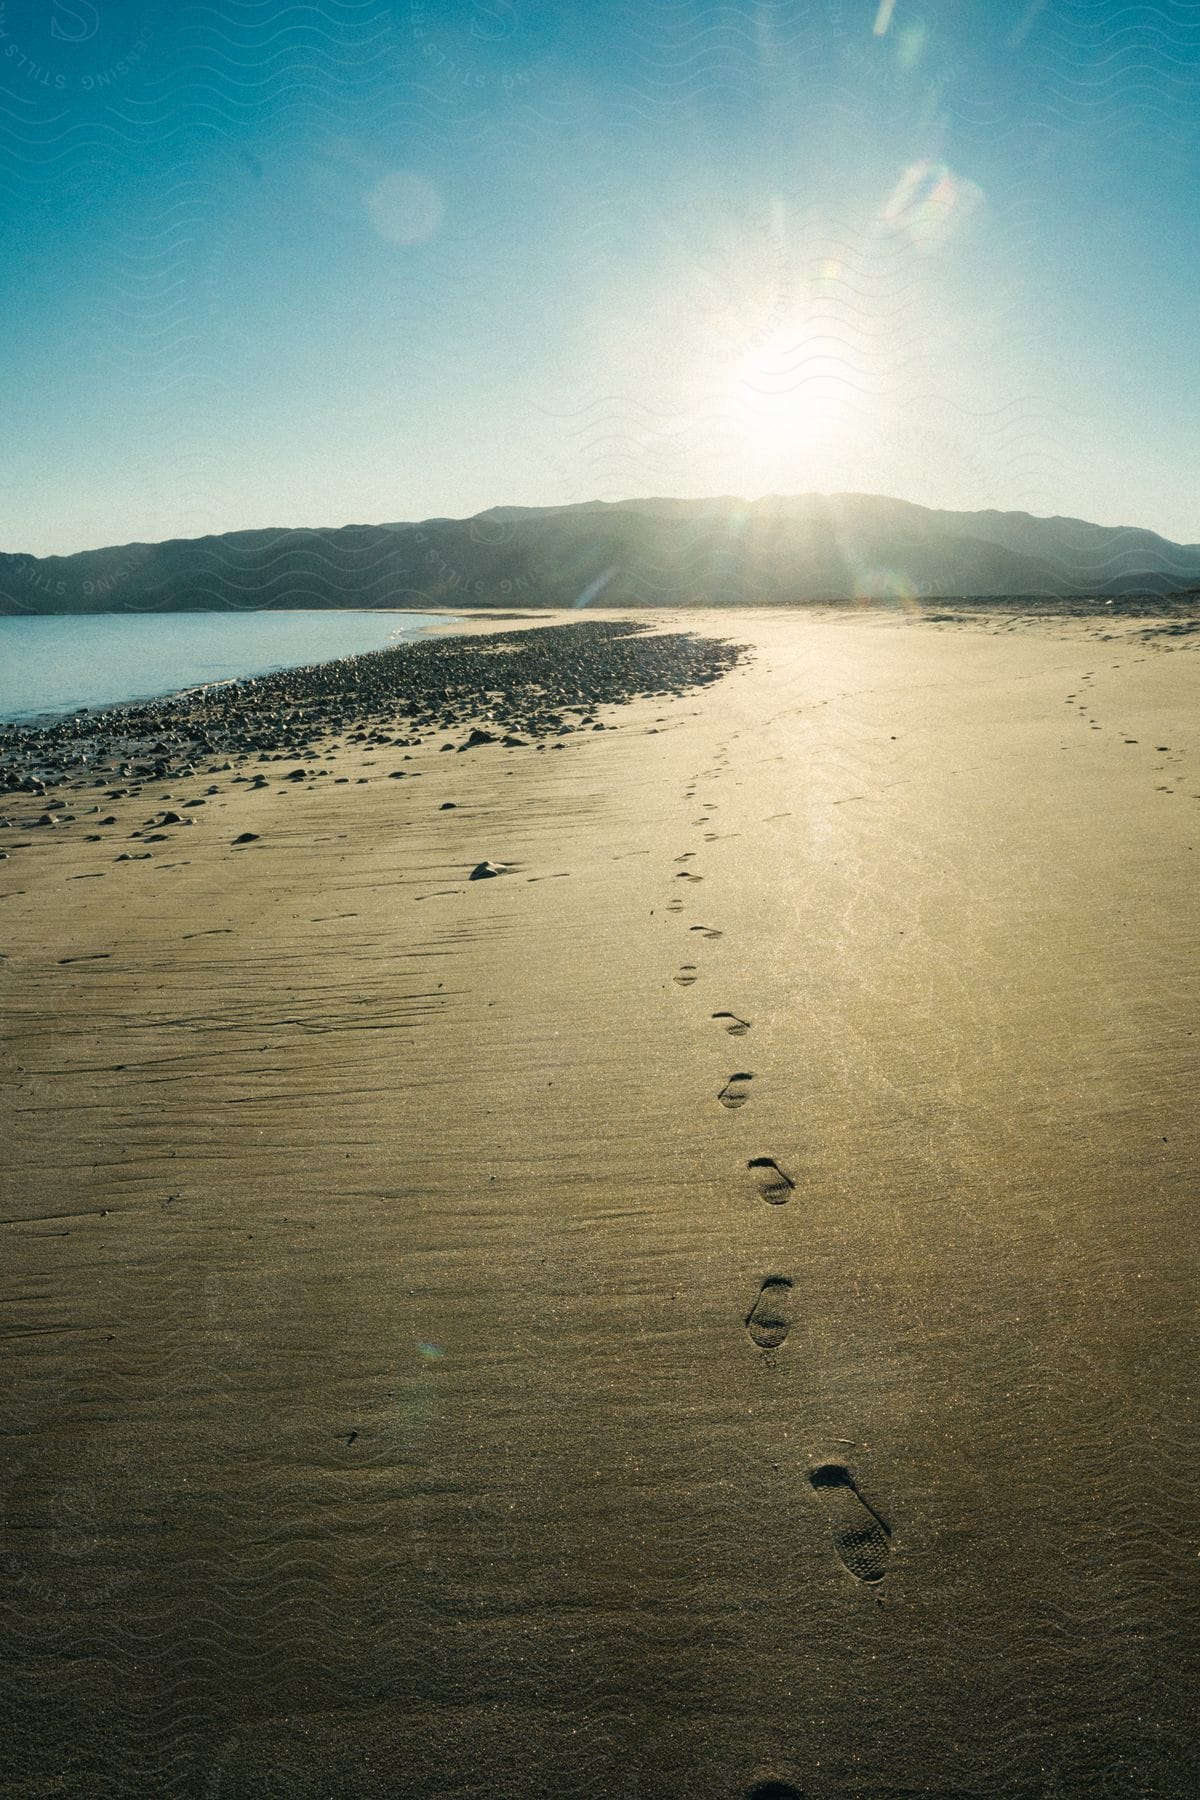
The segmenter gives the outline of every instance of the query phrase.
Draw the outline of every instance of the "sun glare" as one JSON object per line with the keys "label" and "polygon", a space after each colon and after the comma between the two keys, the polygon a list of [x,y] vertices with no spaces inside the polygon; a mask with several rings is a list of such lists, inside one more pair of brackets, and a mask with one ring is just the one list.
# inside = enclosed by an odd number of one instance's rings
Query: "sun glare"
{"label": "sun glare", "polygon": [[822,436],[844,424],[857,398],[857,382],[843,341],[829,334],[800,331],[778,333],[737,359],[732,372],[732,384],[742,429],[760,443],[781,447]]}

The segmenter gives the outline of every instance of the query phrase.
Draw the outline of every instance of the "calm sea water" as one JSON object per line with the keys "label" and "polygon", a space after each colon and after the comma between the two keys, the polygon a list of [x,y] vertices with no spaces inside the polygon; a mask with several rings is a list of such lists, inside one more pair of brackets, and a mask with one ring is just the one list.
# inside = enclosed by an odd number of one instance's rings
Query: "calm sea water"
{"label": "calm sea water", "polygon": [[411,638],[427,625],[446,622],[446,615],[350,610],[333,612],[281,611],[246,613],[107,614],[72,616],[0,618],[0,719],[18,720],[160,696],[201,684],[319,662],[377,649]]}

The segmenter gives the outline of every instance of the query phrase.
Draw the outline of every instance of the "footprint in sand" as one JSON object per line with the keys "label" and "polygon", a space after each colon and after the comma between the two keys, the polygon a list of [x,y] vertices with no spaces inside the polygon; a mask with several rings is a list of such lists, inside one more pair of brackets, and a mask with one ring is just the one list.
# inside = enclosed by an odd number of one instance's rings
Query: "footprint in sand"
{"label": "footprint in sand", "polygon": [[725,1021],[730,1021],[726,1026],[726,1030],[730,1035],[739,1036],[745,1035],[751,1027],[750,1022],[746,1021],[730,1011],[724,1010],[712,1014],[713,1019]]}
{"label": "footprint in sand", "polygon": [[756,1783],[747,1791],[746,1800],[804,1800],[801,1791],[787,1782],[771,1778]]}
{"label": "footprint in sand", "polygon": [[845,1567],[856,1579],[868,1583],[881,1581],[887,1572],[891,1535],[890,1529],[860,1493],[849,1470],[837,1463],[825,1463],[811,1471],[809,1480],[825,1507],[836,1553]]}
{"label": "footprint in sand", "polygon": [[719,1101],[729,1109],[735,1109],[745,1104],[749,1097],[748,1085],[754,1077],[748,1072],[733,1073],[718,1094]]}
{"label": "footprint in sand", "polygon": [[772,1276],[764,1280],[756,1301],[745,1321],[745,1327],[753,1343],[761,1349],[775,1349],[784,1343],[791,1329],[791,1305],[792,1283],[790,1278]]}
{"label": "footprint in sand", "polygon": [[696,965],[682,965],[680,970],[673,978],[677,984],[686,987],[694,984],[698,978],[698,973]]}
{"label": "footprint in sand", "polygon": [[720,938],[724,934],[718,929],[709,927],[702,925],[694,925],[689,928],[690,931],[695,932],[702,933],[707,940],[715,940]]}
{"label": "footprint in sand", "polygon": [[770,1204],[779,1205],[787,1203],[797,1184],[770,1156],[751,1158],[746,1166],[760,1177],[759,1190],[763,1198]]}

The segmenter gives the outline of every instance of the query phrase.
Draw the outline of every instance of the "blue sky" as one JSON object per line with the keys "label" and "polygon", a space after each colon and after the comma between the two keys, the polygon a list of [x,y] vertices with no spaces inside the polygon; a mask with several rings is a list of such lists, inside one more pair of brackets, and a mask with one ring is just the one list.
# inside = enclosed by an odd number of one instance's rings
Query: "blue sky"
{"label": "blue sky", "polygon": [[1200,6],[1193,0],[985,0],[632,1],[627,5],[421,0],[210,0],[202,6],[7,0],[0,8],[0,297],[5,325],[0,548],[41,553],[263,525],[330,525],[654,493],[883,492],[934,505],[1069,513],[1200,541],[1200,230]]}

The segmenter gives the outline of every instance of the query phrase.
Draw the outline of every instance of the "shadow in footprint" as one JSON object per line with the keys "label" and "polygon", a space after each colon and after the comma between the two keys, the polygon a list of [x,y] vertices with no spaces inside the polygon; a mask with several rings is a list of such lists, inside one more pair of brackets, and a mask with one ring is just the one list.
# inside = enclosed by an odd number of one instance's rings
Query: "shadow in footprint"
{"label": "shadow in footprint", "polygon": [[694,984],[698,978],[698,973],[695,965],[682,965],[680,970],[673,978],[677,984],[686,987]]}
{"label": "shadow in footprint", "polygon": [[715,940],[720,938],[724,934],[718,929],[697,924],[690,927],[689,931],[702,933],[706,940]]}
{"label": "shadow in footprint", "polygon": [[757,1157],[749,1160],[747,1167],[760,1176],[759,1189],[762,1196],[768,1203],[778,1205],[786,1203],[795,1189],[796,1183],[771,1157]]}
{"label": "shadow in footprint", "polygon": [[746,1330],[754,1344],[763,1349],[776,1349],[786,1340],[791,1328],[791,1303],[792,1283],[790,1278],[772,1276],[764,1280],[756,1301],[745,1321]]}
{"label": "shadow in footprint", "polygon": [[803,1800],[802,1791],[787,1782],[771,1778],[757,1783],[747,1791],[746,1800]]}
{"label": "shadow in footprint", "polygon": [[731,1075],[724,1087],[720,1091],[718,1097],[721,1103],[729,1109],[736,1109],[745,1104],[749,1097],[748,1085],[754,1077],[748,1072],[739,1072]]}
{"label": "shadow in footprint", "polygon": [[836,1554],[851,1575],[865,1583],[879,1582],[885,1576],[890,1549],[891,1530],[861,1494],[849,1470],[838,1463],[825,1463],[810,1472],[810,1482],[825,1506]]}
{"label": "shadow in footprint", "polygon": [[726,1020],[731,1021],[726,1027],[728,1034],[741,1037],[745,1035],[751,1027],[750,1022],[746,1021],[728,1010],[723,1010],[714,1013],[712,1017],[716,1020]]}

